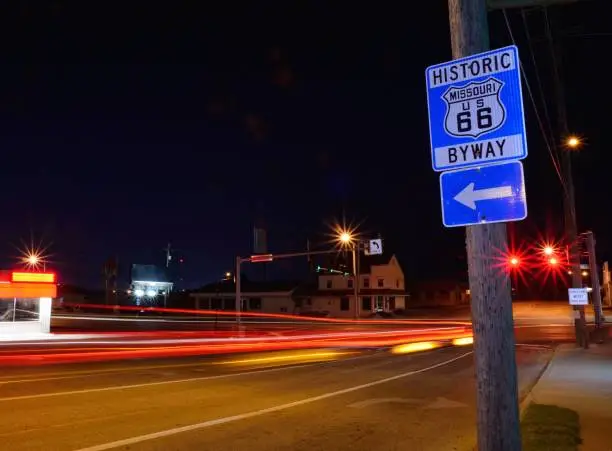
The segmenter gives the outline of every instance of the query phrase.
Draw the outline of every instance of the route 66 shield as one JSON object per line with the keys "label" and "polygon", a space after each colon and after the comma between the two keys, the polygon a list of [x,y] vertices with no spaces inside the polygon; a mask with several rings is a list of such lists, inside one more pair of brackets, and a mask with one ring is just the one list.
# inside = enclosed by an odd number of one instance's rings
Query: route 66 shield
{"label": "route 66 shield", "polygon": [[444,126],[445,132],[449,135],[456,137],[470,137],[475,138],[498,129],[504,124],[506,117],[506,110],[500,98],[500,93],[505,83],[491,76],[486,80],[479,82],[472,82],[460,87],[451,87],[441,96],[447,107]]}

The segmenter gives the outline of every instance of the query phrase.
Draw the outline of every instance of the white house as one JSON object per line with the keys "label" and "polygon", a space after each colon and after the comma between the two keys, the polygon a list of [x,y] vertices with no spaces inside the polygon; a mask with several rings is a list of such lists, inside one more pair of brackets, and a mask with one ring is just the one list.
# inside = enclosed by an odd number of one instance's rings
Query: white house
{"label": "white house", "polygon": [[409,296],[405,289],[404,273],[395,255],[386,258],[382,256],[372,257],[363,257],[360,263],[358,295],[359,302],[355,303],[355,277],[338,274],[322,274],[318,276],[318,285],[315,291],[308,293],[297,292],[293,295],[299,302],[302,312],[328,312],[331,317],[361,317],[370,315],[376,312],[392,312],[406,307],[406,300]]}

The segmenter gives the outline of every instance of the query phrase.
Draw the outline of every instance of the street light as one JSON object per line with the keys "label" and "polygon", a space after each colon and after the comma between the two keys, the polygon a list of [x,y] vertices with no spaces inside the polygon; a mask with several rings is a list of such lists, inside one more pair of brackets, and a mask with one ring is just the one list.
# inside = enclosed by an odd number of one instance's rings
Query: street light
{"label": "street light", "polygon": [[45,271],[46,269],[46,257],[39,251],[29,251],[23,255],[21,261],[28,269],[33,270],[39,270],[42,266],[42,270]]}
{"label": "street light", "polygon": [[568,148],[575,149],[581,146],[581,141],[579,137],[575,136],[569,136],[566,140],[566,144]]}
{"label": "street light", "polygon": [[353,237],[351,233],[347,231],[341,231],[338,238],[341,244],[346,245],[348,245],[352,243],[353,239]]}
{"label": "street light", "polygon": [[353,284],[355,308],[354,307],[355,315],[355,319],[359,319],[359,288],[360,280],[359,273],[360,241],[353,235],[352,231],[344,229],[338,229],[337,239],[341,247],[348,248],[351,250],[352,256],[352,266],[354,279]]}
{"label": "street light", "polygon": [[25,258],[25,263],[30,264],[28,265],[36,266],[39,264],[40,258],[35,254],[31,254]]}

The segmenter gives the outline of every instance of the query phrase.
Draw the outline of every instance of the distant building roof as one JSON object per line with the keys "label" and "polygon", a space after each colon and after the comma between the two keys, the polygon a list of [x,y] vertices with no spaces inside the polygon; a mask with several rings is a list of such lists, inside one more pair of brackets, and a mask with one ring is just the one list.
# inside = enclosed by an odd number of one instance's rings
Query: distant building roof
{"label": "distant building roof", "polygon": [[439,280],[434,280],[418,281],[410,284],[411,290],[415,291],[438,290],[453,290],[458,288],[461,289],[468,289],[469,285],[467,282],[459,280],[447,279],[441,279]]}
{"label": "distant building roof", "polygon": [[[315,288],[295,290],[294,297],[300,298],[334,296],[354,296],[354,289],[326,289],[322,290]],[[359,296],[378,296],[376,295],[385,296],[408,296],[411,294],[406,291],[401,289],[377,288],[363,288],[359,290]]]}
{"label": "distant building roof", "polygon": [[169,282],[165,269],[154,265],[133,264],[131,270],[131,281],[141,281],[154,282],[152,281],[161,282]]}
{"label": "distant building roof", "polygon": [[[292,291],[300,285],[300,282],[292,281],[255,281],[243,280],[241,283],[241,292],[246,293],[261,293],[284,292],[288,292]],[[208,284],[193,291],[195,293],[208,293],[212,294],[219,293],[228,293],[235,292],[236,288],[233,280],[225,280]]]}

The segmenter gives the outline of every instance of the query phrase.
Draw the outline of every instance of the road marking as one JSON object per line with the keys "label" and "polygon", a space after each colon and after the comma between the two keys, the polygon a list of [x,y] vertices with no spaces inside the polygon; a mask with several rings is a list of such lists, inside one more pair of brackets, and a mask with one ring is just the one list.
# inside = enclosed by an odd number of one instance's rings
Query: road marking
{"label": "road marking", "polygon": [[[224,374],[211,376],[204,376],[175,380],[116,386],[77,390],[30,395],[26,395],[0,398],[0,402],[56,397],[61,396],[111,391],[146,387],[164,385],[194,382],[198,381],[213,380],[228,378],[245,376],[255,374],[295,369],[310,366],[321,365],[319,366],[328,365],[335,362],[312,362],[287,366],[248,371],[244,372]],[[352,357],[340,360],[337,362],[343,362],[373,357],[369,354],[362,356]]]}
{"label": "road marking", "polygon": [[383,384],[407,377],[425,372],[447,365],[472,354],[471,351],[448,360],[428,367],[403,373],[375,381],[324,394],[317,396],[250,412],[227,417],[219,418],[199,423],[165,430],[154,433],[137,436],[126,439],[115,441],[80,449],[76,451],[104,451],[124,446],[128,446],[143,442],[210,427],[248,419],[255,417],[277,412],[323,400]]}
{"label": "road marking", "polygon": [[417,399],[405,398],[375,398],[349,404],[347,407],[356,408],[361,409],[373,405],[387,403],[393,403],[412,404],[414,405],[422,403],[422,400]]}
{"label": "road marking", "polygon": [[442,397],[437,397],[435,401],[423,407],[425,409],[441,409],[456,408],[469,407],[467,404],[455,401]]}
{"label": "road marking", "polygon": [[[0,376],[0,383],[7,384],[11,384],[37,382],[66,379],[70,379],[103,375],[126,372],[144,372],[152,370],[177,368],[196,367],[207,365],[201,361],[200,363],[178,364],[161,365],[141,367],[123,368],[106,369],[74,371],[68,374],[64,373],[43,373],[34,378],[27,378],[33,376],[23,375],[24,379],[5,379]],[[8,377],[18,377],[21,375],[12,375]]]}

